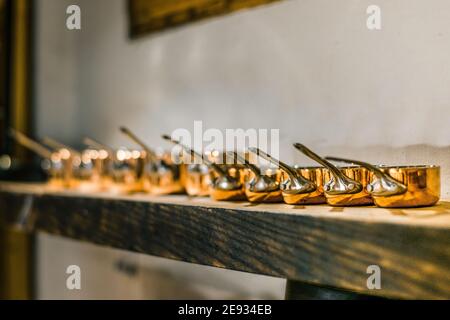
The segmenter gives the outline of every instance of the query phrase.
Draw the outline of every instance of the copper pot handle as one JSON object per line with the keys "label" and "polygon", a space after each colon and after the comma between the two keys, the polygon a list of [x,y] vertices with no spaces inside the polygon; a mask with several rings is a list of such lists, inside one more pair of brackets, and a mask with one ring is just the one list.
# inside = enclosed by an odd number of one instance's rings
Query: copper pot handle
{"label": "copper pot handle", "polygon": [[42,142],[52,148],[57,149],[65,149],[69,151],[71,155],[77,157],[81,157],[81,156],[80,152],[62,143],[57,141],[54,139],[49,137],[45,137]]}
{"label": "copper pot handle", "polygon": [[298,181],[308,192],[312,192],[316,189],[316,185],[302,176],[302,175],[297,174],[297,172],[290,166],[266,153],[258,148],[250,147],[248,150],[253,153],[270,162],[275,165],[279,166],[282,170],[286,172],[289,177],[290,181]]}
{"label": "copper pot handle", "polygon": [[101,143],[89,137],[85,137],[83,140],[83,143],[88,147],[100,150],[104,150],[111,154],[113,153],[113,149],[112,148]]}
{"label": "copper pot handle", "polygon": [[344,174],[335,166],[331,163],[325,159],[321,157],[308,148],[302,144],[298,143],[294,143],[294,147],[308,157],[314,160],[326,168],[330,171],[335,181],[333,185],[325,185],[325,190],[328,194],[332,195],[349,194],[360,193],[363,189],[361,183],[349,178]]}
{"label": "copper pot handle", "polygon": [[238,154],[237,152],[233,151],[228,151],[227,154],[228,155],[234,158],[241,163],[246,167],[252,171],[255,175],[255,176],[260,177],[261,175],[260,169],[258,167],[251,163],[246,159]]}
{"label": "copper pot handle", "polygon": [[226,171],[225,171],[215,163],[204,157],[199,153],[192,149],[186,146],[180,142],[174,139],[173,139],[168,135],[163,134],[162,137],[163,139],[168,141],[183,148],[183,149],[194,157],[196,157],[202,160],[206,165],[210,167],[218,174],[223,177],[225,177],[230,178],[230,177]]}
{"label": "copper pot handle", "polygon": [[248,150],[258,156],[264,159],[277,166],[278,166],[288,174],[290,178],[295,178],[296,173],[294,171],[291,167],[276,159],[271,156],[258,148],[254,147],[249,147]]}
{"label": "copper pot handle", "polygon": [[50,159],[51,159],[52,153],[50,150],[41,144],[29,138],[24,134],[12,128],[9,129],[9,134],[16,142],[30,150],[34,152],[43,158]]}
{"label": "copper pot handle", "polygon": [[[119,128],[121,132],[127,136],[137,144],[144,149],[149,156],[151,161],[153,162],[157,162],[159,161],[158,157],[154,151],[150,148],[129,129],[123,126]],[[166,165],[162,158],[160,161],[165,165]]]}
{"label": "copper pot handle", "polygon": [[354,164],[359,165],[365,168],[373,173],[377,178],[377,182],[372,183],[367,186],[368,192],[376,196],[390,196],[403,194],[407,191],[407,187],[403,184],[397,181],[387,174],[385,173],[375,166],[369,163],[357,160],[354,160],[337,157],[327,156],[326,159],[333,161]]}

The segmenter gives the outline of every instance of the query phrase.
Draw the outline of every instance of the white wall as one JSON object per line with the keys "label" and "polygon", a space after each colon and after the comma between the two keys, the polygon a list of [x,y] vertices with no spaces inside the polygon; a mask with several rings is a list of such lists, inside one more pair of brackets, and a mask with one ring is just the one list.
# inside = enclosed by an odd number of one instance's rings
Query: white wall
{"label": "white wall", "polygon": [[[132,126],[153,146],[163,145],[159,134],[181,127],[192,129],[194,120],[203,120],[205,128],[280,128],[281,157],[288,161],[301,160],[290,146],[293,141],[301,141],[327,153],[332,150],[346,156],[361,156],[368,161],[387,162],[447,161],[450,142],[450,53],[450,2],[443,0],[363,0],[291,0],[197,23],[137,40],[128,40],[126,0],[78,0],[82,10],[82,31],[66,31],[60,18],[64,8],[58,0],[42,0],[40,37],[44,40],[39,51],[40,63],[38,102],[40,132],[58,135],[70,141],[79,141],[85,133],[112,145],[129,144],[116,129],[121,124]],[[382,10],[382,31],[369,31],[366,27],[366,9],[369,4],[378,4]],[[379,149],[387,146],[398,148],[396,153],[409,155],[407,159],[384,152],[381,157],[369,157],[364,155],[380,155]],[[442,147],[422,150],[421,143]],[[442,163],[445,177],[449,177],[448,163]],[[450,189],[444,186],[444,194],[450,196]]]}
{"label": "white wall", "polygon": [[[41,135],[50,134],[72,143],[78,143],[85,134],[115,146],[129,143],[118,133],[117,127],[122,124],[131,126],[153,146],[163,145],[159,134],[181,127],[192,129],[194,120],[203,120],[205,128],[280,128],[281,158],[289,162],[304,160],[290,146],[293,141],[303,142],[323,153],[333,153],[380,163],[434,163],[443,165],[443,197],[450,198],[450,85],[450,2],[446,0],[291,0],[197,23],[184,27],[134,40],[127,39],[126,0],[75,0],[69,2],[80,4],[82,12],[82,31],[65,31],[63,19],[65,0],[39,0],[38,27],[38,128]],[[366,27],[366,9],[369,4],[378,4],[382,10],[382,31],[369,31]]]}
{"label": "white wall", "polygon": [[37,24],[35,30],[36,51],[35,60],[36,69],[35,88],[36,94],[34,103],[37,109],[35,113],[37,133],[41,136],[49,135],[71,144],[79,143],[80,127],[80,109],[78,101],[77,82],[78,76],[77,72],[78,68],[76,59],[79,41],[81,34],[70,32],[65,28],[66,8],[72,2],[69,0],[38,0],[36,4],[36,14]]}
{"label": "white wall", "polygon": [[[197,265],[155,257],[126,252],[62,238],[41,233],[38,235],[39,251],[37,262],[37,298],[42,299],[283,299],[285,283],[282,279]],[[66,268],[71,265],[76,265],[80,267],[81,275],[81,290],[68,290],[66,286]]]}
{"label": "white wall", "polygon": [[112,143],[119,141],[118,122],[132,123],[155,144],[160,143],[159,133],[179,127],[191,126],[194,119],[203,119],[207,126],[222,128],[247,127],[281,128],[285,142],[299,140],[335,145],[355,145],[378,144],[403,145],[424,143],[446,145],[450,142],[449,127],[450,105],[450,3],[445,0],[383,0],[375,1],[382,7],[383,29],[377,32],[367,30],[365,8],[374,1],[295,0],[215,19],[134,41],[127,39],[125,0],[96,0],[82,2],[84,23],[81,40],[79,63],[80,103],[84,119],[82,129]]}

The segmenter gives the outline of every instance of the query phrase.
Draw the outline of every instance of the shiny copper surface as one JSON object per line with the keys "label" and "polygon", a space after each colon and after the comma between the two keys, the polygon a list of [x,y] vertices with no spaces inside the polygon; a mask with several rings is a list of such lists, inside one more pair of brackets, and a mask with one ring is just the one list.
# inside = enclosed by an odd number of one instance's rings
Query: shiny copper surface
{"label": "shiny copper surface", "polygon": [[186,193],[191,196],[209,196],[212,182],[212,178],[207,165],[201,164],[185,164],[184,167],[184,182]]}
{"label": "shiny copper surface", "polygon": [[[230,200],[242,200],[245,198],[241,178],[239,172],[234,165],[222,164],[217,163],[209,157],[205,157],[202,153],[196,151],[167,135],[162,135],[163,139],[181,147],[192,158],[190,159],[196,158],[202,163],[207,165],[214,173],[211,180],[210,196],[216,200],[221,200],[225,201]],[[216,150],[212,156],[220,155]],[[235,175],[233,175],[233,170],[235,171]]]}
{"label": "shiny copper surface", "polygon": [[261,175],[267,177],[275,183],[277,187],[268,188],[268,183],[263,184],[262,188],[257,188],[252,185],[252,181],[255,181],[256,177],[255,173],[248,169],[245,170],[245,195],[248,201],[254,203],[278,203],[283,201],[282,193],[279,186],[281,179],[282,171],[278,169],[274,168],[266,168],[261,170]]}
{"label": "shiny copper surface", "polygon": [[[324,169],[321,167],[295,167],[296,172],[316,185],[316,190],[312,192],[304,193],[290,193],[283,191],[282,193],[284,203],[295,205],[296,204],[322,204],[326,203],[326,199],[323,188],[324,182]],[[286,181],[288,178],[285,172],[282,173],[281,181]]]}
{"label": "shiny copper surface", "polygon": [[332,194],[327,191],[327,186],[333,183],[335,178],[328,169],[324,169],[324,187],[326,199],[328,204],[332,206],[353,206],[370,205],[374,203],[372,197],[367,190],[367,186],[371,179],[372,173],[365,168],[358,166],[352,166],[350,167],[344,167],[339,169],[344,175],[352,180],[357,182],[362,185],[362,189],[360,192],[343,194]]}
{"label": "shiny copper surface", "polygon": [[[437,203],[440,197],[440,166],[424,166],[394,166],[378,167],[384,172],[397,181],[406,186],[406,192],[401,194],[389,196],[378,196],[372,195],[376,205],[380,207],[389,207],[393,208],[400,207],[414,207],[431,206]],[[372,183],[376,182],[377,177],[374,176],[371,182]]]}

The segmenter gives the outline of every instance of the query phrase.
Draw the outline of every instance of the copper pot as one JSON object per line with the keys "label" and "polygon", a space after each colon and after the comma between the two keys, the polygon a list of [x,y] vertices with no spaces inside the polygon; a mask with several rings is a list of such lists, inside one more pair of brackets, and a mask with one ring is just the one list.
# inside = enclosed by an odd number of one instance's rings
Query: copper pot
{"label": "copper pot", "polygon": [[[325,169],[321,167],[315,166],[301,167],[303,166],[294,166],[294,170],[301,176],[315,184],[316,188],[314,191],[310,192],[296,194],[294,193],[288,193],[284,191],[283,192],[284,201],[288,204],[326,204],[326,198],[324,192],[324,179]],[[285,179],[283,175],[282,180],[289,181],[287,176]],[[284,189],[283,184],[282,182],[282,189]]]}
{"label": "copper pot", "polygon": [[210,170],[208,166],[204,164],[185,164],[184,167],[185,176],[184,180],[184,184],[186,192],[189,196],[210,196],[210,190],[213,178],[211,176]]}
{"label": "copper pot", "polygon": [[[280,187],[281,171],[276,168],[260,168],[250,162],[246,159],[234,153],[238,160],[247,167],[247,172],[244,187],[245,185],[245,194],[248,201],[254,203],[271,203],[282,202],[283,199]],[[258,150],[254,148],[249,148],[249,151],[258,155]]]}
{"label": "copper pot", "polygon": [[144,163],[144,168],[142,174],[142,184],[145,191],[158,195],[165,194],[173,194],[182,193],[184,190],[184,186],[182,172],[182,164],[172,162],[171,153],[165,153],[158,155],[133,133],[127,127],[120,127],[120,131],[123,133],[133,141],[142,147],[145,152]]}
{"label": "copper pot", "polygon": [[48,185],[53,188],[65,188],[65,173],[63,161],[59,152],[53,152],[49,149],[43,145],[35,141],[28,137],[24,134],[14,129],[10,128],[9,135],[18,143],[24,147],[32,151],[42,158],[42,167],[48,175]]}
{"label": "copper pot", "polygon": [[375,166],[365,162],[333,157],[327,157],[331,160],[358,164],[364,167],[372,173],[370,182],[366,188],[373,198],[376,205],[380,207],[396,208],[399,207],[416,207],[431,206],[437,203],[440,197],[440,167],[435,165],[394,166]]}
{"label": "copper pot", "polygon": [[115,151],[113,149],[90,138],[86,137],[84,140],[84,144],[86,144],[89,148],[85,150],[85,151],[91,159],[94,167],[93,180],[95,180],[101,190],[109,190],[112,183],[113,159],[115,155]]}
{"label": "copper pot", "polygon": [[163,135],[162,138],[179,146],[189,154],[192,158],[196,157],[203,163],[207,165],[213,173],[211,179],[211,186],[209,192],[211,198],[215,200],[224,201],[236,201],[245,200],[245,193],[243,187],[242,178],[239,171],[233,166],[223,165],[217,164],[200,153],[193,150],[176,140],[167,135]]}
{"label": "copper pot", "polygon": [[340,168],[335,166],[327,160],[322,158],[305,146],[296,142],[293,146],[310,158],[319,163],[327,169],[324,172],[324,191],[328,204],[332,206],[356,206],[373,204],[373,199],[366,189],[371,177],[371,172],[365,168],[360,166],[355,166]]}
{"label": "copper pot", "polygon": [[82,152],[84,155],[91,160],[93,168],[91,179],[98,185],[99,189],[115,193],[128,193],[139,192],[143,190],[141,179],[145,160],[145,152],[138,150],[133,150],[122,148],[115,150],[90,138],[85,137],[84,143],[90,147]]}
{"label": "copper pot", "polygon": [[250,148],[251,151],[280,168],[281,172],[280,183],[280,188],[283,199],[284,202],[288,204],[316,204],[325,203],[325,198],[323,192],[323,188],[318,188],[318,186],[322,186],[323,182],[317,181],[323,178],[322,170],[319,168],[294,168],[274,158],[261,150],[257,148]]}
{"label": "copper pot", "polygon": [[170,153],[164,153],[160,155],[154,153],[150,155],[147,154],[143,176],[143,181],[145,190],[155,195],[172,194],[176,194],[183,193],[185,189],[184,186],[183,168],[182,164],[175,163],[172,159]]}
{"label": "copper pot", "polygon": [[93,161],[91,157],[91,152],[87,150],[80,152],[51,138],[47,137],[43,141],[44,143],[53,148],[59,153],[61,160],[63,164],[65,187],[72,189],[83,191],[97,191],[102,188],[98,182]]}
{"label": "copper pot", "polygon": [[130,193],[139,192],[143,190],[141,177],[143,164],[145,160],[145,153],[138,150],[130,150],[123,148],[113,151],[112,158],[111,183],[108,187],[108,191],[115,193]]}
{"label": "copper pot", "polygon": [[[185,170],[185,185],[186,193],[191,196],[209,196],[211,192],[213,182],[218,178],[218,174],[207,165],[203,163],[194,163],[195,158],[190,154],[185,156],[183,160],[185,162],[184,166]],[[221,169],[226,171],[229,175],[238,179],[243,183],[245,183],[243,179],[245,172],[236,165],[227,163],[226,158],[224,153],[214,151],[212,152],[205,152],[202,156],[212,162],[216,163]]]}

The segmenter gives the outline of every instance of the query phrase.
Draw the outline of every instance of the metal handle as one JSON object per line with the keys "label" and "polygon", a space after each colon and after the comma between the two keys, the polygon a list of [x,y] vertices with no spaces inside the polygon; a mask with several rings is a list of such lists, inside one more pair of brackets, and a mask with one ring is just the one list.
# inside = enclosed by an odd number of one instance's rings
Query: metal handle
{"label": "metal handle", "polygon": [[37,142],[27,137],[27,136],[20,132],[10,127],[9,131],[9,135],[16,141],[21,145],[25,147],[34,152],[40,156],[44,158],[51,159],[52,153],[49,149]]}
{"label": "metal handle", "polygon": [[64,144],[49,137],[45,137],[43,140],[43,143],[55,149],[65,149],[69,151],[71,155],[73,155],[77,157],[81,157],[80,153],[76,150]]}
{"label": "metal handle", "polygon": [[319,163],[330,171],[334,179],[334,183],[328,184],[325,187],[325,191],[329,194],[333,195],[346,194],[351,194],[361,192],[363,188],[361,184],[354,180],[349,178],[344,174],[335,166],[331,163],[325,159],[321,157],[308,148],[302,144],[298,143],[294,143],[294,147],[310,158],[314,160]]}
{"label": "metal handle", "polygon": [[113,149],[103,144],[102,144],[92,138],[86,137],[83,139],[83,143],[88,146],[95,149],[104,150],[110,153],[114,152],[113,151]]}
{"label": "metal handle", "polygon": [[326,159],[332,161],[348,163],[360,165],[373,173],[379,180],[368,185],[368,190],[372,195],[379,196],[390,196],[403,194],[407,191],[407,187],[401,183],[397,181],[387,174],[385,173],[375,166],[369,163],[357,160],[354,160],[336,157],[327,156]]}
{"label": "metal handle", "polygon": [[[250,147],[249,151],[278,166],[284,171],[286,172],[289,178],[290,182],[290,187],[286,188],[293,192],[298,193],[306,193],[316,191],[317,187],[314,183],[308,180],[301,175],[297,173],[295,169],[266,153],[258,148]],[[283,183],[283,188],[285,186]],[[287,192],[288,190],[283,190]]]}
{"label": "metal handle", "polygon": [[254,147],[249,147],[248,150],[253,153],[270,162],[275,165],[280,167],[282,170],[286,172],[291,179],[295,179],[298,175],[296,174],[295,170],[286,164],[274,158],[270,155],[266,153],[258,148]]}
{"label": "metal handle", "polygon": [[336,167],[331,163],[318,155],[304,145],[299,143],[294,143],[294,147],[300,151],[308,157],[314,160],[329,170],[337,177],[344,179],[348,178]]}
{"label": "metal handle", "polygon": [[232,151],[226,152],[228,153],[226,154],[235,158],[240,162],[243,164],[252,171],[255,175],[255,176],[260,177],[261,175],[260,169],[256,166],[248,161],[248,160],[241,156],[236,152]]}
{"label": "metal handle", "polygon": [[203,155],[186,146],[180,142],[174,139],[173,139],[168,135],[165,134],[161,136],[163,139],[168,141],[176,145],[178,145],[193,156],[198,158],[202,160],[205,164],[212,168],[218,174],[223,177],[229,177],[228,173],[221,168],[215,163],[209,160],[202,156]]}
{"label": "metal handle", "polygon": [[158,158],[155,152],[150,148],[139,138],[132,132],[127,128],[123,126],[121,126],[120,129],[120,131],[132,140],[137,144],[143,148],[149,156],[152,161],[156,162],[158,159]]}

